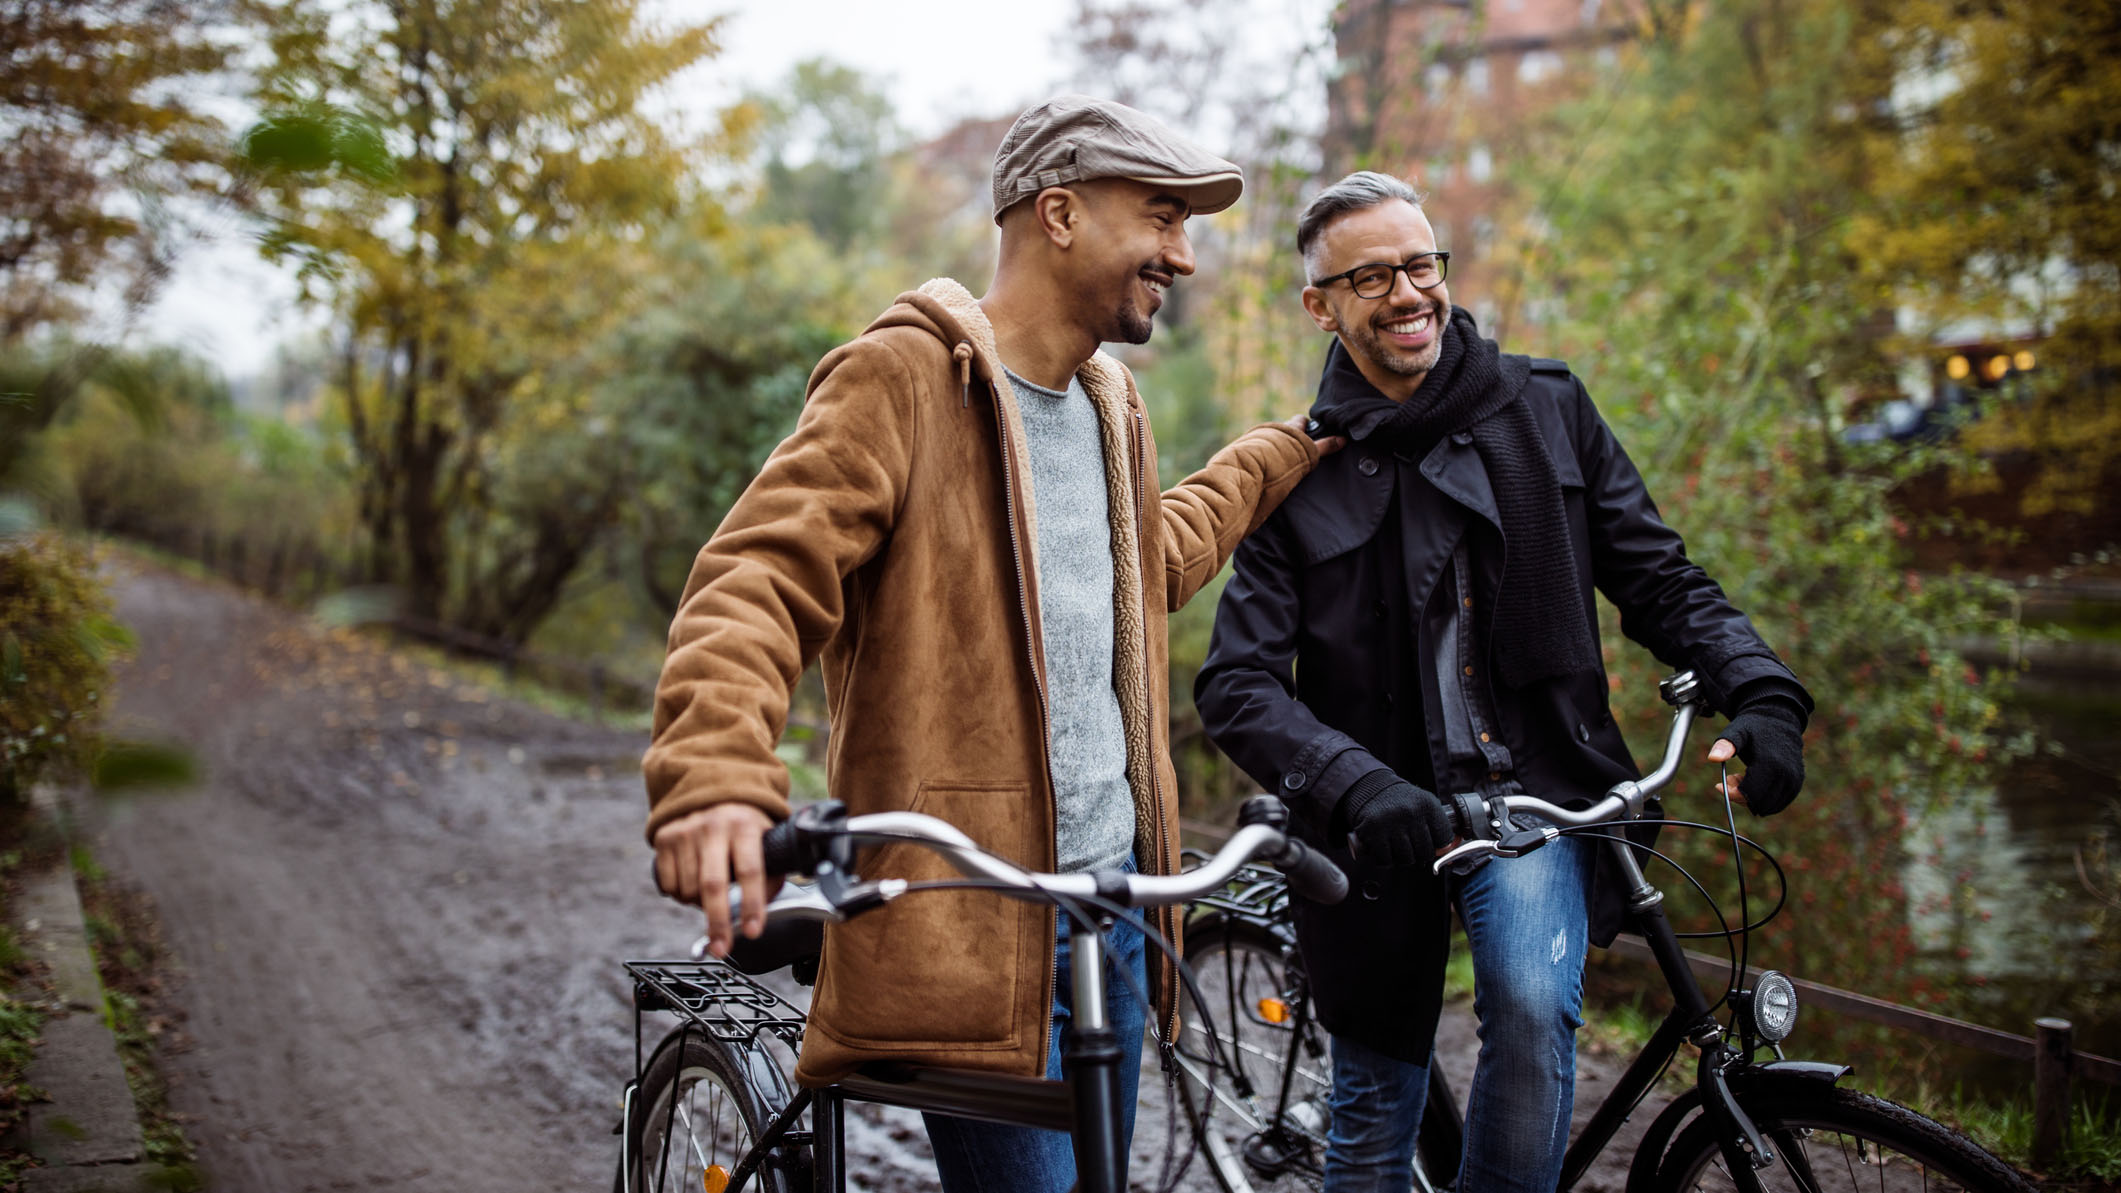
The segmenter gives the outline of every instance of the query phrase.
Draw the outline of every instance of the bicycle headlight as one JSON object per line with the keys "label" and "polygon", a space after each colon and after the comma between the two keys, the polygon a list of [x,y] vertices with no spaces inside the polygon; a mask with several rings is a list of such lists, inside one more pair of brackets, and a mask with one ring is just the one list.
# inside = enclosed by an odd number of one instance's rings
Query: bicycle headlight
{"label": "bicycle headlight", "polygon": [[1794,982],[1778,971],[1765,971],[1756,981],[1750,1001],[1751,1016],[1759,1037],[1770,1043],[1777,1043],[1789,1036],[1793,1030],[1798,1016],[1798,1004]]}

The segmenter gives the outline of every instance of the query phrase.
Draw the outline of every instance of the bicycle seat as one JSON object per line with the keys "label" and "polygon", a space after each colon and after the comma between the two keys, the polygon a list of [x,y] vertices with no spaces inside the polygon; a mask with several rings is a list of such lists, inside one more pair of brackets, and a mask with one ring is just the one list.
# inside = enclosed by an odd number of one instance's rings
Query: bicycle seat
{"label": "bicycle seat", "polygon": [[741,972],[750,975],[763,975],[793,966],[795,979],[805,986],[815,982],[824,924],[814,919],[791,919],[770,923],[758,938],[753,939],[738,935],[727,958],[728,963]]}

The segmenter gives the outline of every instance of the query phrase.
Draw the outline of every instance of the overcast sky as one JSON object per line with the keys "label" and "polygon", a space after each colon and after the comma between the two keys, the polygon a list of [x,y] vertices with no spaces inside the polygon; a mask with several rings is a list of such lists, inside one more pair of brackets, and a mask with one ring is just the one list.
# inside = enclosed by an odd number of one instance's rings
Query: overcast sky
{"label": "overcast sky", "polygon": [[[995,116],[1020,109],[1055,90],[1066,69],[1057,40],[1075,5],[1067,0],[1003,3],[994,0],[649,0],[651,10],[688,23],[727,13],[722,54],[672,91],[669,100],[680,111],[703,114],[717,111],[749,88],[765,87],[804,58],[827,57],[862,70],[893,100],[901,126],[917,137],[942,131],[963,116]],[[185,255],[158,302],[132,331],[132,340],[183,343],[218,363],[232,379],[252,375],[270,361],[276,345],[318,324],[317,314],[296,310],[288,280],[258,261],[249,227],[231,214],[214,219],[210,242]],[[1324,0],[1306,0],[1291,7],[1305,11]]]}

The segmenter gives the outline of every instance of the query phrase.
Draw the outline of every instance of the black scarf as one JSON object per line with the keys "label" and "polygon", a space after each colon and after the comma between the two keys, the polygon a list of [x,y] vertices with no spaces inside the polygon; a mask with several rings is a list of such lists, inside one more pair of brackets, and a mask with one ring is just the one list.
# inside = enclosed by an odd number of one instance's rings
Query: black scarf
{"label": "black scarf", "polygon": [[1444,330],[1438,361],[1407,402],[1393,402],[1366,380],[1336,337],[1329,351],[1313,416],[1328,429],[1419,457],[1448,435],[1469,431],[1485,466],[1497,504],[1507,550],[1491,628],[1500,677],[1511,688],[1543,679],[1596,670],[1600,666],[1582,601],[1559,480],[1537,424],[1523,397],[1530,375],[1529,357],[1501,354],[1494,341],[1482,338],[1470,313],[1454,307]]}

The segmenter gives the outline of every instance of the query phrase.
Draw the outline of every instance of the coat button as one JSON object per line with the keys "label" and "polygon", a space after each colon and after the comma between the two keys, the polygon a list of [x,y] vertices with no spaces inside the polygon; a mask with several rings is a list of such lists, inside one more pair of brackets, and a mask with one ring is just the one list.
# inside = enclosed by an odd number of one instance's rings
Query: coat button
{"label": "coat button", "polygon": [[1471,432],[1461,431],[1452,434],[1450,437],[1452,442],[1459,446],[1464,446],[1469,445],[1474,441]]}
{"label": "coat button", "polygon": [[1305,782],[1305,775],[1299,771],[1291,771],[1286,774],[1284,780],[1284,786],[1292,791],[1302,788]]}
{"label": "coat button", "polygon": [[1372,878],[1363,882],[1360,888],[1360,893],[1365,900],[1376,901],[1381,897],[1382,891],[1381,884]]}
{"label": "coat button", "polygon": [[1357,466],[1360,473],[1365,476],[1374,476],[1378,470],[1378,464],[1374,458],[1365,456],[1359,461]]}
{"label": "coat button", "polygon": [[1580,722],[1576,727],[1576,733],[1580,742],[1588,743],[1590,735],[1589,731],[1584,723]]}

